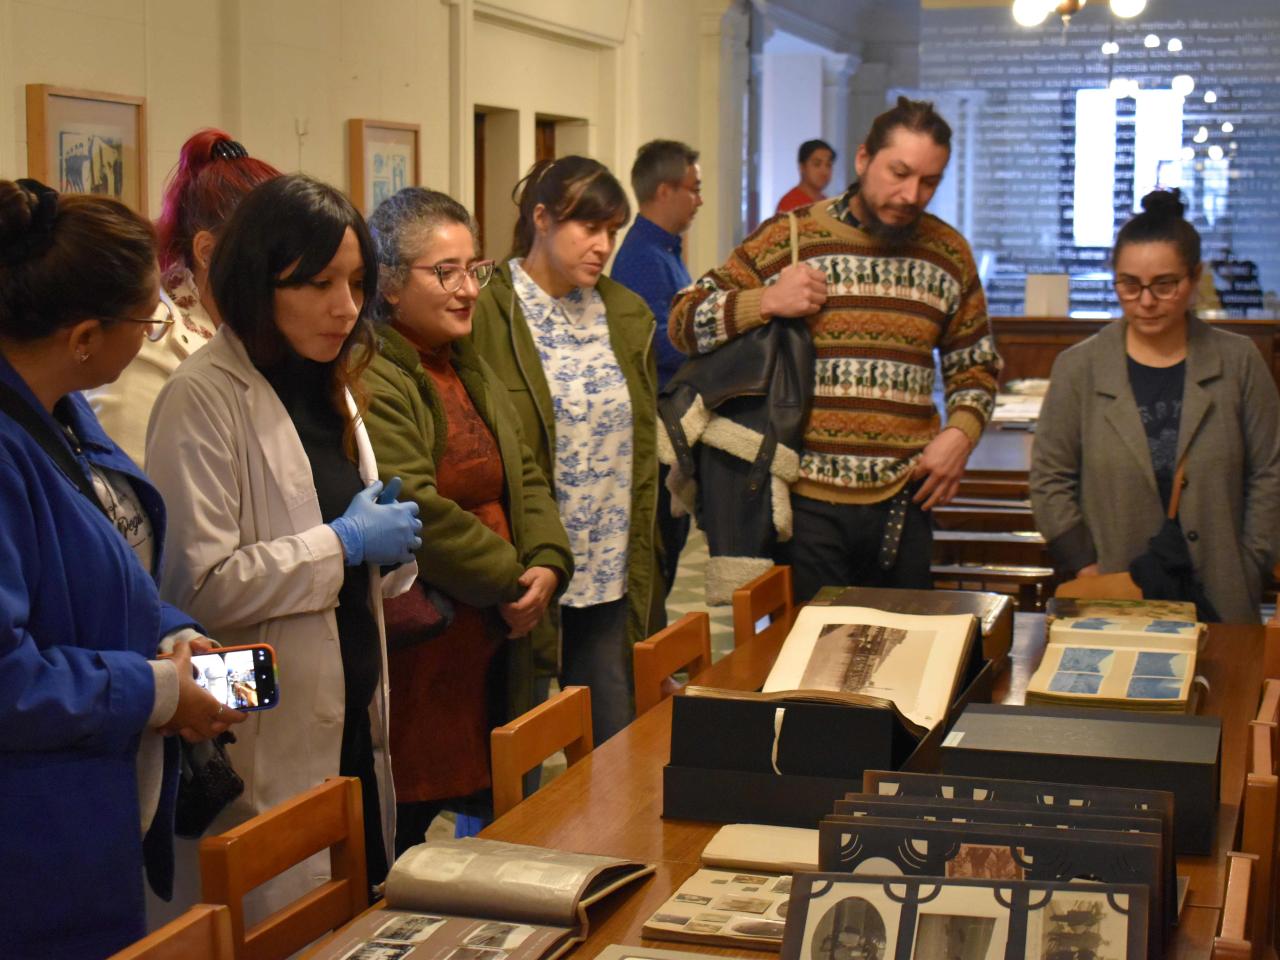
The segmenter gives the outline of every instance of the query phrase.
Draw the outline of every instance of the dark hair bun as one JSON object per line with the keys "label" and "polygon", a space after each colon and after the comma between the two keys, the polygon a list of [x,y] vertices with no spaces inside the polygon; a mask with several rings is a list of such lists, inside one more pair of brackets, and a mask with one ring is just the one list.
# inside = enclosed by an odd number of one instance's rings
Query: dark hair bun
{"label": "dark hair bun", "polygon": [[8,180],[0,180],[0,255],[17,245],[24,243],[32,222],[38,201],[35,195],[16,182]]}
{"label": "dark hair bun", "polygon": [[1167,217],[1173,219],[1183,219],[1186,207],[1181,198],[1180,191],[1177,187],[1170,190],[1154,190],[1143,197],[1141,201],[1142,208],[1145,213],[1159,217]]}

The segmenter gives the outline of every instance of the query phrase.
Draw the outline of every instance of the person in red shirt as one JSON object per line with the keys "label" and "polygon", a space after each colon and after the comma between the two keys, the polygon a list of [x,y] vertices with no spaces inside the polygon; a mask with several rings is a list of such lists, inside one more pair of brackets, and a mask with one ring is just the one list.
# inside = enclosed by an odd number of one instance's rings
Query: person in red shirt
{"label": "person in red shirt", "polygon": [[775,213],[781,213],[825,199],[825,190],[832,177],[833,165],[837,155],[834,149],[822,139],[813,139],[804,142],[798,150],[798,163],[800,183],[789,191],[779,200]]}

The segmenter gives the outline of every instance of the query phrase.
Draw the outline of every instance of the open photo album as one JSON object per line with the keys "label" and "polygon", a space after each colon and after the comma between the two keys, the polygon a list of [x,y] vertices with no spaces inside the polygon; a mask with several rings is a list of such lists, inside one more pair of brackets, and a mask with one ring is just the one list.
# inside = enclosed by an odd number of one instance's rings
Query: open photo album
{"label": "open photo album", "polygon": [[393,864],[385,885],[386,910],[371,910],[348,926],[316,956],[316,960],[400,960],[404,958],[451,960],[551,960],[587,937],[587,908],[619,888],[653,872],[654,867],[632,861],[558,851],[473,837],[464,839],[431,841],[410,848]]}

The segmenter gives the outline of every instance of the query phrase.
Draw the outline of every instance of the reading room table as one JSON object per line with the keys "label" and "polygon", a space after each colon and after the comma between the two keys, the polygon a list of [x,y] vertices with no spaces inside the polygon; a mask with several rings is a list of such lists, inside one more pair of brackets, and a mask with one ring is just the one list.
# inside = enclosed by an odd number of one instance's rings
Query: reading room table
{"label": "reading room table", "polygon": [[[635,859],[656,864],[656,874],[638,884],[626,887],[590,908],[590,937],[570,954],[571,960],[591,960],[608,944],[640,944],[710,954],[776,958],[775,953],[641,939],[641,926],[699,866],[700,853],[720,824],[662,819],[662,769],[669,755],[672,710],[670,697],[641,716],[578,763],[485,829],[482,837],[565,850]],[[1178,858],[1177,873],[1189,877],[1189,887],[1171,957],[1208,958],[1221,915],[1228,855],[1236,840],[1247,758],[1247,730],[1261,694],[1263,627],[1211,625],[1207,647],[1196,666],[1210,686],[1199,712],[1222,717],[1221,791],[1214,855]],[[780,644],[755,637],[694,678],[700,685],[742,690],[759,689],[768,674]],[[993,700],[1022,704],[1027,682],[1044,649],[1043,618],[1018,629],[1007,667],[997,677]]]}

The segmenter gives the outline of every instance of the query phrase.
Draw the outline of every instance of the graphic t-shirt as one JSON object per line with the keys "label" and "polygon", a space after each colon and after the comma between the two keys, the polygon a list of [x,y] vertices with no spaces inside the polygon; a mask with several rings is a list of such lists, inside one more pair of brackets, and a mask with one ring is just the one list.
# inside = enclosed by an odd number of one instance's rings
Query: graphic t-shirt
{"label": "graphic t-shirt", "polygon": [[1173,478],[1176,471],[1177,449],[1185,374],[1185,360],[1169,367],[1150,367],[1127,357],[1130,384],[1147,437],[1151,460],[1163,507],[1167,509],[1171,495]]}

